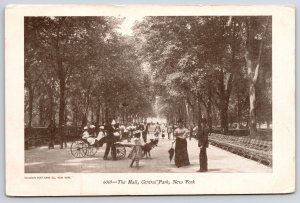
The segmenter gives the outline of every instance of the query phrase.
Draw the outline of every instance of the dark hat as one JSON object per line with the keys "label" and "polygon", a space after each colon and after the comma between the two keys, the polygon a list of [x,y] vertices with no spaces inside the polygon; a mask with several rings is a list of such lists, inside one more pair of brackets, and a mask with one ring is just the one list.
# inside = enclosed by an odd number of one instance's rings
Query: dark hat
{"label": "dark hat", "polygon": [[181,118],[177,120],[177,123],[183,123],[183,118],[182,120]]}

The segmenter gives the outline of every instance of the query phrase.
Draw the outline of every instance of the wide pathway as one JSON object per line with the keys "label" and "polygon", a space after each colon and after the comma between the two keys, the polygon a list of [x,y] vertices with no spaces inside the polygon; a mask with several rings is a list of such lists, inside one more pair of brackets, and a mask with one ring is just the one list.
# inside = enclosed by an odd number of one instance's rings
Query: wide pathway
{"label": "wide pathway", "polygon": [[[162,173],[169,172],[195,173],[199,168],[199,149],[197,145],[197,140],[193,139],[187,141],[188,145],[188,151],[191,165],[185,167],[177,168],[174,163],[173,159],[170,163],[168,151],[170,149],[173,140],[163,139],[161,137],[157,146],[151,152],[152,159],[141,159],[139,168],[135,167],[131,168],[129,167],[131,160],[127,158],[120,160],[103,160],[105,145],[100,149],[94,157],[74,158],[70,152],[70,143],[68,143],[68,148],[60,150],[57,144],[54,149],[50,150],[46,147],[41,147],[25,151],[25,172],[30,173],[60,173],[67,172],[100,173],[131,172],[135,173],[139,172],[143,173],[156,172]],[[272,168],[266,166],[261,164],[213,146],[209,146],[207,150],[208,158],[208,173],[247,173],[272,172]],[[128,156],[130,148],[126,148]]]}

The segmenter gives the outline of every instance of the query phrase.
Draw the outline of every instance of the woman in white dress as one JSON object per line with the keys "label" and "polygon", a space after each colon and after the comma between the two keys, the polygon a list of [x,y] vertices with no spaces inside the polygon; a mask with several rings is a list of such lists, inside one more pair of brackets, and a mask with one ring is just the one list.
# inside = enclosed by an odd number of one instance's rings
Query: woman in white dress
{"label": "woman in white dress", "polygon": [[190,165],[187,148],[187,143],[186,138],[187,138],[189,134],[189,130],[184,127],[183,124],[182,120],[179,120],[178,123],[179,127],[174,131],[174,136],[176,137],[175,152],[175,164],[178,168],[184,166]]}

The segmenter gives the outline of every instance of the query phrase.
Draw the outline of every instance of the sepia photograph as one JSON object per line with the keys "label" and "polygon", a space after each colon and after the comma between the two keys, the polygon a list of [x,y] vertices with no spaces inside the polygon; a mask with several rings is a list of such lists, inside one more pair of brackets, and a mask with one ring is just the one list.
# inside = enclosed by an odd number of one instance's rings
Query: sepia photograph
{"label": "sepia photograph", "polygon": [[[272,192],[288,193],[295,190],[295,154],[294,75],[295,45],[294,8],[282,6],[170,6],[146,5],[126,6],[104,5],[100,6],[66,5],[24,6],[20,5],[6,7],[6,65],[6,168],[7,190],[9,195],[43,195],[57,196],[74,195],[163,195],[194,194],[248,194]],[[229,180],[231,187],[224,186]],[[208,184],[217,183],[218,187]],[[42,190],[47,186],[50,190]]]}
{"label": "sepia photograph", "polygon": [[45,16],[41,17],[24,17],[24,69],[25,81],[24,86],[25,144],[25,173],[102,172],[222,172],[272,172],[272,16],[141,16],[137,18],[127,17],[101,16],[96,17],[72,16],[63,17]]}

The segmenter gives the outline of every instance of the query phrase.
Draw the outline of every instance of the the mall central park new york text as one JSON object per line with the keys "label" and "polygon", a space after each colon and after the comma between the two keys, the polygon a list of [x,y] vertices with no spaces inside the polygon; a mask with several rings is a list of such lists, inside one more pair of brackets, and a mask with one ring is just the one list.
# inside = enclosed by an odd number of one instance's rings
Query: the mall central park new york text
{"label": "the mall central park new york text", "polygon": [[133,185],[169,185],[174,184],[172,185],[190,184],[195,184],[195,180],[186,180],[188,179],[182,180],[173,179],[171,180],[162,179],[148,180],[139,180],[132,179],[128,180],[105,180],[104,179],[103,184],[117,184],[126,185],[124,184]]}

